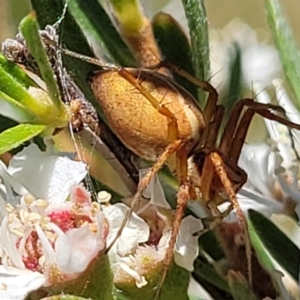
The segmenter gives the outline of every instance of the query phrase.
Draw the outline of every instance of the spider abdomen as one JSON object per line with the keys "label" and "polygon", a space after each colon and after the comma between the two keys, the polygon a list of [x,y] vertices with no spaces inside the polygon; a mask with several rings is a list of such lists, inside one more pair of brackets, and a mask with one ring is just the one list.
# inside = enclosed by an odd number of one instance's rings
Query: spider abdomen
{"label": "spider abdomen", "polygon": [[[168,125],[171,121],[158,111],[144,95],[136,88],[116,71],[109,71],[98,72],[92,79],[91,86],[99,102],[112,129],[125,145],[136,154],[145,159],[153,161],[163,152],[170,142],[168,139]],[[174,116],[177,122],[178,134],[178,138],[187,142],[187,148],[191,148],[196,141],[198,141],[201,131],[204,126],[204,119],[201,111],[190,94],[176,84],[169,78],[158,73],[142,70],[129,70],[130,74],[134,76],[139,83],[155,98],[161,107],[166,107]]]}

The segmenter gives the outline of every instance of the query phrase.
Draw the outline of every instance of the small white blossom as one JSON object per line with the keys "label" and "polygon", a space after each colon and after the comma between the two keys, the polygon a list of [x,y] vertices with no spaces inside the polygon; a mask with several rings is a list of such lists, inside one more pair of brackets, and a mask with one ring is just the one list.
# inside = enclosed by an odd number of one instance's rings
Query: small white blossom
{"label": "small white blossom", "polygon": [[[245,212],[250,209],[255,209],[269,216],[273,213],[286,212],[291,213],[288,209],[290,201],[294,201],[294,203],[299,203],[300,196],[297,152],[300,148],[299,138],[300,134],[296,130],[290,129],[286,126],[274,121],[263,118],[269,133],[270,139],[269,143],[244,145],[239,162],[240,167],[244,169],[248,175],[247,182],[238,193],[238,197],[241,207]],[[286,111],[286,117],[293,122],[300,123],[300,114],[294,106],[288,96],[280,80],[273,80],[278,104],[284,107]],[[254,87],[257,94],[257,101],[263,103],[270,103],[271,99],[267,91],[261,89],[257,83]]]}
{"label": "small white blossom", "polygon": [[49,286],[57,283],[75,278],[86,269],[89,263],[100,251],[104,249],[107,232],[107,227],[99,205],[91,202],[89,196],[82,202],[82,194],[86,192],[81,186],[73,188],[77,191],[71,195],[71,201],[59,205],[55,204],[53,205],[47,201],[38,199],[31,196],[23,196],[19,208],[8,207],[8,214],[3,220],[1,226],[1,241],[0,248],[2,253],[1,258],[3,266],[9,266],[24,270],[30,270],[34,272],[39,272],[45,276],[46,280],[45,286]]}
{"label": "small white blossom", "polygon": [[[127,281],[134,280],[137,287],[141,287],[147,284],[147,279],[161,268],[169,243],[171,236],[171,228],[165,210],[170,208],[166,201],[158,178],[155,178],[143,195],[148,195],[151,200],[146,206],[146,208],[139,211],[143,216],[150,216],[144,220],[134,212],[124,229],[121,235],[112,248],[109,253],[110,260],[115,273],[115,284]],[[198,232],[204,228],[201,221],[189,215],[181,222],[174,252],[174,259],[176,264],[190,271],[193,271],[193,263],[198,254]],[[104,213],[110,225],[110,229],[108,237],[108,243],[114,239],[115,235],[129,208],[123,204],[116,204],[111,206],[104,208]],[[145,173],[144,169],[141,173]]]}
{"label": "small white blossom", "polygon": [[[70,158],[57,155],[50,155],[43,153],[35,146],[31,146],[15,156],[7,171],[5,166],[1,165],[1,176],[5,185],[2,189],[6,197],[9,190],[13,200],[8,197],[0,198],[2,219],[0,233],[0,255],[1,259],[0,272],[0,291],[1,299],[24,299],[24,296],[42,286],[47,287],[59,284],[78,277],[86,269],[88,265],[105,247],[105,241],[108,231],[108,226],[99,204],[91,201],[90,194],[79,183],[86,174],[86,166],[82,163],[74,162]],[[35,191],[40,195],[50,196],[50,200],[38,198],[29,194],[28,190]],[[12,279],[16,285],[20,281],[20,290],[16,289],[14,294]],[[21,185],[19,181],[26,185],[26,189]],[[19,203],[16,205],[12,205],[17,199]],[[22,195],[15,195],[18,190]],[[69,196],[69,201],[64,200]]]}

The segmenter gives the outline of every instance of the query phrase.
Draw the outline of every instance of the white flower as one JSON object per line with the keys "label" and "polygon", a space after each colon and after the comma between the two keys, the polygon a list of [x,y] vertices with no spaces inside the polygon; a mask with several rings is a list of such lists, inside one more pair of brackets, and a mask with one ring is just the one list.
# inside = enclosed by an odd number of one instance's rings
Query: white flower
{"label": "white flower", "polygon": [[34,272],[27,270],[21,270],[16,268],[8,267],[6,268],[0,265],[0,299],[5,299],[24,300],[27,295],[29,291],[35,290],[42,286],[45,282],[45,278],[42,274],[38,272]]}
{"label": "white flower", "polygon": [[60,154],[48,154],[39,150],[36,144],[32,144],[28,147],[24,148],[21,152],[14,156],[10,162],[8,169],[8,173],[21,184],[33,195],[39,198],[46,199],[50,202],[55,203],[61,203],[67,199],[71,187],[83,180],[87,173],[86,165],[82,162],[73,161],[67,155],[63,156]]}
{"label": "white flower", "polygon": [[275,196],[272,190],[275,184],[276,176],[282,169],[281,164],[282,160],[275,147],[273,147],[265,143],[260,144],[249,144],[244,145],[240,158],[239,165],[242,169],[247,170],[247,174],[255,174],[255,176],[248,176],[248,180],[243,189],[250,186],[252,187],[263,195],[269,197],[273,197]]}
{"label": "white flower", "polygon": [[211,68],[212,78],[211,83],[222,93],[228,83],[229,68],[232,62],[231,61],[235,48],[238,47],[241,55],[241,71],[245,88],[252,90],[253,84],[258,84],[263,88],[271,84],[272,80],[281,72],[281,65],[277,51],[274,47],[258,41],[254,30],[248,25],[238,20],[234,20],[229,23],[220,31],[215,31],[211,33]]}
{"label": "white flower", "polygon": [[[238,193],[239,202],[244,212],[250,209],[255,209],[269,216],[273,213],[285,212],[289,213],[290,202],[299,203],[300,199],[298,165],[296,151],[300,149],[300,145],[299,141],[300,133],[277,122],[266,119],[264,119],[270,138],[269,143],[244,145],[239,162],[239,166],[245,170],[248,175],[247,182]],[[300,124],[300,114],[291,102],[280,80],[273,80],[276,93],[277,102],[285,108],[287,118],[296,123]],[[263,103],[270,103],[271,99],[267,91],[261,89],[257,83],[254,88],[257,93],[257,101]]]}
{"label": "white flower", "polygon": [[[12,267],[22,270],[29,270],[43,274],[45,278],[44,286],[49,286],[58,284],[78,277],[80,273],[85,270],[90,262],[100,251],[104,249],[107,232],[107,228],[103,213],[101,211],[98,203],[92,203],[89,195],[82,186],[75,186],[71,194],[71,201],[59,205],[50,203],[45,200],[35,199],[31,196],[23,196],[19,207],[15,208],[8,206],[9,213],[3,220],[1,226],[1,262],[4,267]],[[4,282],[4,278],[0,277]]]}
{"label": "white flower", "polygon": [[273,47],[268,45],[262,44],[257,44],[245,50],[242,55],[242,72],[245,86],[249,89],[252,89],[253,84],[257,84],[264,88],[270,85],[275,77],[277,77],[281,70],[281,66],[277,50]]}
{"label": "white flower", "polygon": [[277,196],[276,183],[278,179],[277,175],[278,171],[282,169],[280,166],[281,159],[275,148],[265,143],[261,144],[249,144],[244,145],[239,161],[239,166],[248,174],[248,178],[245,184],[237,194],[240,206],[246,215],[249,209],[255,209],[268,216],[274,213],[283,211],[284,207],[283,203],[278,201]]}
{"label": "white flower", "polygon": [[[107,223],[98,203],[92,202],[89,194],[84,187],[78,184],[86,174],[86,166],[82,163],[74,162],[70,158],[42,153],[35,146],[31,146],[15,156],[8,169],[13,176],[9,174],[2,164],[1,175],[5,184],[3,189],[5,197],[10,190],[10,197],[14,198],[12,202],[20,201],[18,205],[13,206],[9,198],[4,199],[0,198],[2,218],[0,236],[0,255],[1,259],[0,272],[1,293],[6,294],[0,299],[19,299],[19,294],[25,295],[42,286],[46,287],[59,284],[78,277],[81,272],[85,271],[88,265],[105,247],[105,241],[108,231]],[[9,296],[13,291],[12,277],[17,282],[22,282],[20,291],[16,290],[13,297]],[[49,196],[50,200],[37,198],[28,193],[27,189],[31,191],[35,191],[40,195]],[[25,190],[15,177],[27,186]],[[3,212],[5,199],[7,201],[6,212]],[[17,191],[24,195],[15,196]],[[64,200],[69,196],[69,201]]]}
{"label": "white flower", "polygon": [[[141,287],[147,284],[147,280],[153,275],[160,270],[164,258],[168,247],[171,235],[171,227],[169,224],[168,217],[165,213],[166,208],[170,209],[163,195],[159,180],[155,178],[144,193],[149,195],[151,199],[150,204],[145,204],[146,208],[139,211],[146,219],[145,220],[134,213],[125,227],[121,235],[109,253],[110,260],[114,271],[115,277],[114,281],[116,285],[122,282],[134,280],[137,287]],[[201,221],[191,216],[187,216],[181,223],[174,253],[174,259],[176,264],[190,271],[193,271],[193,263],[198,254],[198,235],[193,235],[203,229]],[[104,213],[110,225],[110,229],[108,237],[108,243],[114,239],[115,235],[129,208],[123,204],[117,204],[104,208]],[[154,188],[156,190],[155,197],[151,192]]]}

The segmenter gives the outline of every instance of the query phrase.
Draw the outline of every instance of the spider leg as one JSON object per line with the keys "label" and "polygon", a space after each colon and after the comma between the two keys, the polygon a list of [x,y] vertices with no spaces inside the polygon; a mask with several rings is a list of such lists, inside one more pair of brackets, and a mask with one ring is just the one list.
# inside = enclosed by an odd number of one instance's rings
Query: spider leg
{"label": "spider leg", "polygon": [[185,78],[195,85],[203,90],[203,91],[208,92],[208,98],[205,106],[203,111],[203,115],[205,119],[207,125],[202,134],[201,139],[197,148],[205,147],[206,148],[214,147],[218,136],[218,131],[221,125],[223,119],[225,108],[221,105],[217,105],[218,97],[218,92],[209,82],[198,79],[193,76],[186,71],[167,61],[162,61],[157,67],[166,67],[171,71]]}
{"label": "spider leg", "polygon": [[190,198],[190,184],[187,179],[187,153],[185,145],[181,146],[176,153],[176,166],[177,174],[179,182],[179,190],[177,196],[177,201],[176,212],[173,220],[172,229],[170,240],[166,254],[164,259],[163,264],[162,274],[158,284],[156,294],[154,299],[157,300],[159,297],[162,287],[167,275],[169,269],[172,263],[174,255],[174,250],[180,225],[184,215],[184,211]]}
{"label": "spider leg", "polygon": [[219,129],[221,125],[225,111],[225,108],[221,105],[217,105],[215,109],[215,113],[213,118],[206,128],[205,127],[204,137],[205,139],[202,146],[209,149],[215,147],[217,141]]}
{"label": "spider leg", "polygon": [[[300,125],[292,122],[288,120],[283,117],[276,114],[271,111],[279,111],[284,113],[284,110],[280,107],[276,105],[259,103],[254,101],[253,99],[243,99],[236,104],[232,111],[230,115],[229,121],[227,123],[220,141],[219,149],[224,155],[228,157],[233,164],[237,164],[240,154],[241,150],[245,140],[248,129],[254,114],[258,114],[268,119],[276,121],[289,127],[300,130]],[[244,107],[247,109],[243,116],[239,118],[241,114]]]}
{"label": "spider leg", "polygon": [[245,245],[247,261],[248,275],[248,280],[251,287],[252,283],[252,274],[251,245],[247,222],[246,219],[237,199],[236,193],[232,186],[231,182],[227,174],[222,157],[215,151],[208,154],[207,160],[210,161],[224,188],[229,198],[233,208],[236,211],[237,217],[241,225],[241,227],[244,231],[245,239]]}
{"label": "spider leg", "polygon": [[138,185],[137,190],[132,200],[130,208],[127,212],[117,232],[116,236],[109,246],[107,247],[106,252],[108,252],[120,236],[123,230],[131,216],[133,212],[135,207],[139,200],[141,198],[144,191],[150,183],[152,179],[162,167],[166,162],[171,155],[176,152],[178,148],[182,145],[182,141],[180,140],[176,140],[169,144],[168,146],[165,150],[160,156],[157,161],[144,176],[141,180]]}
{"label": "spider leg", "polygon": [[[213,214],[218,214],[220,213],[215,204],[214,206],[214,201],[218,195],[213,192],[213,188],[214,174],[217,174],[231,202],[232,207],[234,208],[245,234],[245,242],[248,265],[248,273],[249,283],[251,284],[252,280],[251,253],[251,247],[247,224],[245,217],[241,209],[236,196],[235,190],[227,174],[223,160],[219,153],[211,150],[204,162],[203,170],[200,181],[201,192],[204,202],[209,203],[212,199],[212,205],[210,205]],[[207,82],[199,80],[191,75],[187,72],[167,62],[162,62],[162,65],[167,67],[172,71],[184,77],[205,91],[207,91],[209,94],[204,111],[204,117],[207,123],[207,127],[203,133],[201,147],[208,149],[216,145],[217,133],[222,121],[224,113],[224,108],[217,104],[218,98],[218,94],[214,87]],[[231,137],[234,136],[235,130],[242,110],[245,105],[253,105],[253,99],[246,99],[237,105],[230,120],[227,124],[227,131],[224,137],[224,141],[226,134]],[[230,151],[234,148],[229,145],[225,147],[224,142],[220,141],[225,149],[224,158],[228,153],[228,158],[232,157]],[[244,124],[250,122],[252,118],[250,111],[243,121]],[[279,107],[271,105],[266,108],[269,109],[279,109]],[[256,112],[260,113],[263,108],[256,106]],[[240,134],[235,138],[235,144],[239,137],[239,135],[244,134],[240,128]],[[243,176],[241,181],[245,182],[245,176]],[[271,113],[267,110],[264,115]],[[273,113],[272,117],[277,118]],[[222,149],[218,149],[222,152]]]}
{"label": "spider leg", "polygon": [[[271,111],[284,111],[281,107],[274,105],[257,103],[252,100],[254,99],[244,99],[236,104],[232,111],[228,122],[227,123],[220,141],[219,150],[233,167],[237,164],[246,136],[248,129],[253,117],[256,113],[264,117],[281,123],[288,126],[300,130],[300,125],[291,122]],[[208,156],[211,163],[213,164],[214,170],[217,174],[228,196],[240,222],[244,231],[245,237],[246,257],[247,255],[249,283],[251,284],[252,279],[251,254],[251,247],[249,234],[247,228],[247,223],[236,198],[236,190],[234,190],[226,172],[225,173],[224,163],[219,153],[215,151],[210,153]],[[211,168],[210,164],[206,159],[202,177],[204,177],[202,190],[203,192],[204,200],[209,199],[210,185],[212,185],[213,175],[211,172]],[[218,195],[214,195],[210,198],[211,205],[210,204],[211,209],[215,209],[214,213],[218,212],[217,207],[215,207],[215,197]],[[247,109],[242,117],[240,117],[242,110],[246,107]],[[241,184],[246,181],[246,178],[241,177]]]}

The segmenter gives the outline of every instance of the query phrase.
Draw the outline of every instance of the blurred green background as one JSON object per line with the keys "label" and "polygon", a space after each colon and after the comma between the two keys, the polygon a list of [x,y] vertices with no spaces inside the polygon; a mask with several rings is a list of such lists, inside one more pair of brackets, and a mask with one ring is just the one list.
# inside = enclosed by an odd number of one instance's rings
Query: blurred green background
{"label": "blurred green background", "polygon": [[[234,18],[239,17],[256,30],[268,30],[263,0],[208,0],[204,2],[206,4],[210,27],[217,29],[221,28]],[[0,0],[0,38],[1,42],[5,38],[14,36],[19,21],[30,9],[29,0]],[[300,28],[299,7],[299,1],[295,0],[282,0],[281,3],[286,14],[295,32],[296,39],[300,44],[300,36],[298,28]]]}

